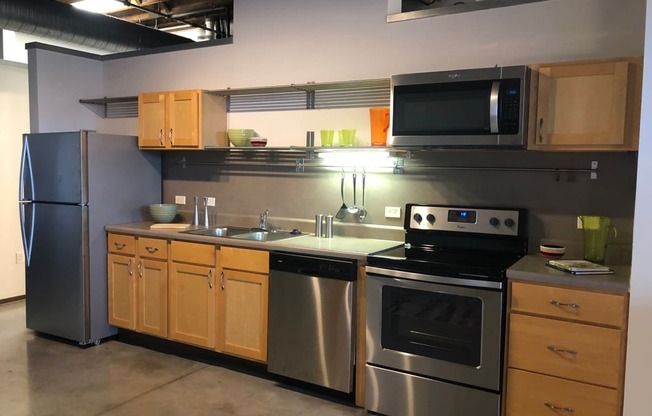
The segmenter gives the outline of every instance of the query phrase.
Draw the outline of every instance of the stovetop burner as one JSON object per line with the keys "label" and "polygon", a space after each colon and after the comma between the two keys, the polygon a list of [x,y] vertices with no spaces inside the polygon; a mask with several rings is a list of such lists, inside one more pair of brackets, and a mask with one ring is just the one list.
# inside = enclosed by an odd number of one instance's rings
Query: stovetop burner
{"label": "stovetop burner", "polygon": [[406,236],[406,244],[371,254],[368,258],[368,266],[379,267],[425,274],[501,281],[505,279],[506,270],[527,252],[527,239],[525,235],[526,210],[518,209],[490,208],[477,208],[407,204],[405,224]]}

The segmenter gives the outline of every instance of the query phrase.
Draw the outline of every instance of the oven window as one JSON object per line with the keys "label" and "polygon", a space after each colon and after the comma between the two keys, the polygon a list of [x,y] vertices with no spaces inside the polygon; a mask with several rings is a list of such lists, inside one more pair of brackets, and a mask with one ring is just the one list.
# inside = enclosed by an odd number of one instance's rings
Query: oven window
{"label": "oven window", "polygon": [[381,339],[382,347],[394,350],[471,366],[479,366],[481,355],[482,313],[483,307],[481,299],[474,297],[469,297],[388,286],[384,286],[382,292],[382,334]]}

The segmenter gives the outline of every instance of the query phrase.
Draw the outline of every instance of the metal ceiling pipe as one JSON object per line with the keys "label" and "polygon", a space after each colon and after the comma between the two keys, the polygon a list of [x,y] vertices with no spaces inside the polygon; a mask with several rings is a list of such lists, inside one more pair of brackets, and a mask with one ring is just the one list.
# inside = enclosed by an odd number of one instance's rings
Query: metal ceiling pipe
{"label": "metal ceiling pipe", "polygon": [[192,40],[176,35],[160,31],[136,24],[127,22],[108,16],[79,10],[69,5],[50,0],[1,0],[0,5],[0,28],[76,44],[112,52],[120,52],[188,43]]}

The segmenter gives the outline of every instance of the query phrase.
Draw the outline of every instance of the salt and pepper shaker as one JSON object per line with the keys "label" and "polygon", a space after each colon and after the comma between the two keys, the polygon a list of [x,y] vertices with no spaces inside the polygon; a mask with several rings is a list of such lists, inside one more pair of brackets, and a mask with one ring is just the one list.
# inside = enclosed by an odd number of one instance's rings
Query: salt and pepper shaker
{"label": "salt and pepper shaker", "polygon": [[328,238],[333,238],[333,222],[334,218],[333,215],[327,215],[326,217],[325,230],[325,237]]}
{"label": "salt and pepper shaker", "polygon": [[198,204],[198,196],[194,196],[194,209],[193,220],[192,225],[199,225],[199,221]]}
{"label": "salt and pepper shaker", "polygon": [[323,221],[324,217],[323,214],[316,214],[315,217],[315,236],[318,237],[322,237],[323,235]]}
{"label": "salt and pepper shaker", "polygon": [[314,131],[307,131],[306,138],[306,147],[314,147]]}
{"label": "salt and pepper shaker", "polygon": [[204,197],[204,225],[205,227],[209,227],[208,205],[208,197]]}

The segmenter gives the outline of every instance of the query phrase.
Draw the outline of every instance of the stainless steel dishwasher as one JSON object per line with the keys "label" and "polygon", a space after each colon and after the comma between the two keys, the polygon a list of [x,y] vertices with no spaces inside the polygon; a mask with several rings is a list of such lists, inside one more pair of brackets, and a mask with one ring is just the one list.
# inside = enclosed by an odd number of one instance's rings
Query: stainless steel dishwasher
{"label": "stainless steel dishwasher", "polygon": [[355,326],[354,321],[356,261],[295,254],[272,252],[270,258],[268,365],[269,372],[348,393],[353,390],[353,379]]}

